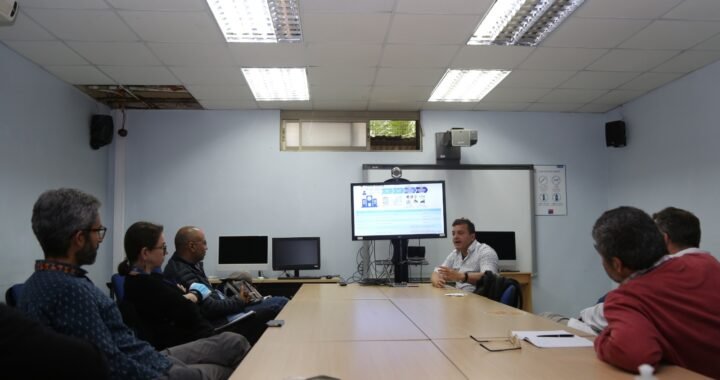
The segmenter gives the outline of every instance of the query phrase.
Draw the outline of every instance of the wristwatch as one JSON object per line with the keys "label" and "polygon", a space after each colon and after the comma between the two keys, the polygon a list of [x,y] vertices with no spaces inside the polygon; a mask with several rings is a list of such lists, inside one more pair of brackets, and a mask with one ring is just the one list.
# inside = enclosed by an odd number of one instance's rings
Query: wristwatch
{"label": "wristwatch", "polygon": [[464,280],[463,282],[467,283],[468,281],[468,272],[464,272]]}

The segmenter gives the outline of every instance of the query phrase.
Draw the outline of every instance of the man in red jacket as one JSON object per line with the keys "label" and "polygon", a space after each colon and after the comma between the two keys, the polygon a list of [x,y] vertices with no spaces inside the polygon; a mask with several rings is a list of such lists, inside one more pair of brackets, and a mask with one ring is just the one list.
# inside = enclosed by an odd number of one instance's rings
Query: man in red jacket
{"label": "man in red jacket", "polygon": [[716,359],[720,348],[720,262],[707,252],[691,248],[668,256],[662,223],[656,225],[647,213],[632,207],[620,207],[604,213],[595,223],[592,233],[596,249],[602,258],[603,266],[609,277],[620,284],[618,288],[610,292],[605,299],[604,313],[609,323],[595,341],[595,349],[600,359],[623,369],[636,372],[641,364],[657,365],[661,362],[681,366],[713,378],[720,378],[720,362]]}

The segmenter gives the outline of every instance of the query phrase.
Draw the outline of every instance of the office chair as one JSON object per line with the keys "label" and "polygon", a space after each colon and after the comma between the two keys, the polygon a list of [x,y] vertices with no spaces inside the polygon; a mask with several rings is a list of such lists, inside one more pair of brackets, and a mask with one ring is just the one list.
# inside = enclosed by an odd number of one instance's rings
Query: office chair
{"label": "office chair", "polygon": [[111,276],[111,281],[107,283],[107,285],[110,291],[110,295],[119,305],[123,301],[124,295],[124,286],[125,276],[116,273]]}
{"label": "office chair", "polygon": [[5,295],[6,304],[13,307],[16,307],[19,300],[21,296],[24,287],[24,283],[13,284],[6,292]]}
{"label": "office chair", "polygon": [[501,295],[500,302],[506,305],[520,309],[522,309],[522,294],[519,286],[513,283],[509,283]]}

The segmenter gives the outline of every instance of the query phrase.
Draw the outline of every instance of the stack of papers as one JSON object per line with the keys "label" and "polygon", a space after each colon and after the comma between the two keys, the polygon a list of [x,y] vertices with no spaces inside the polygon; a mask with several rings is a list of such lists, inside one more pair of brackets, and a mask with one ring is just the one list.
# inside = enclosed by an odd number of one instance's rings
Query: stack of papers
{"label": "stack of papers", "polygon": [[593,347],[593,342],[585,338],[577,336],[565,330],[543,330],[541,331],[512,331],[511,335],[516,336],[540,348],[582,347]]}

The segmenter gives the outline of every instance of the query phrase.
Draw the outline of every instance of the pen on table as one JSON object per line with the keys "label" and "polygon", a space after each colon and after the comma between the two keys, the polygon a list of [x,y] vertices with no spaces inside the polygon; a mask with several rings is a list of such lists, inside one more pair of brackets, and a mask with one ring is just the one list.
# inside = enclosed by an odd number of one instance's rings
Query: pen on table
{"label": "pen on table", "polygon": [[576,335],[572,334],[549,334],[545,335],[538,335],[535,337],[547,337],[560,338],[573,337]]}

